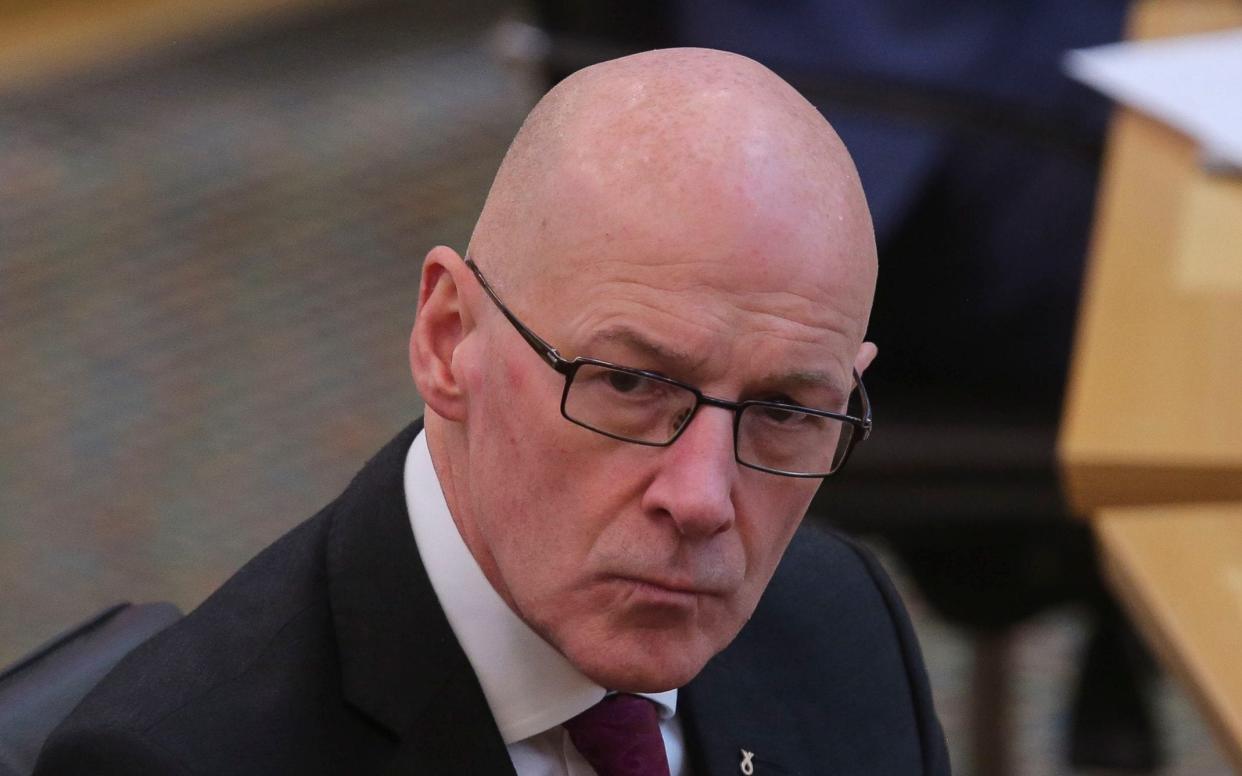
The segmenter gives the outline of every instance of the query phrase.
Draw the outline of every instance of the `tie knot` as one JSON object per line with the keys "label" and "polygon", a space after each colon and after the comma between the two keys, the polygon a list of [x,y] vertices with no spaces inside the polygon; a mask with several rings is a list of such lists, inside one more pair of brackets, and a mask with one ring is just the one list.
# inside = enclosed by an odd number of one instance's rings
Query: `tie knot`
{"label": "tie knot", "polygon": [[616,694],[607,697],[592,707],[564,723],[574,745],[600,776],[669,776],[668,765],[655,704],[646,698],[627,694]]}

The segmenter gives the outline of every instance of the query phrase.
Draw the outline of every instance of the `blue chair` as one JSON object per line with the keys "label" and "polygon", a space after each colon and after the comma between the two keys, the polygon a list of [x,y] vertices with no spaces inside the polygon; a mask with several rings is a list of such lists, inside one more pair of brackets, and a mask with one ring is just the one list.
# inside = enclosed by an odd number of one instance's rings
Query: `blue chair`
{"label": "blue chair", "polygon": [[81,700],[127,653],[183,616],[171,602],[137,604],[121,603],[110,607],[44,644],[0,673],[0,776],[28,776],[33,770],[44,741]]}

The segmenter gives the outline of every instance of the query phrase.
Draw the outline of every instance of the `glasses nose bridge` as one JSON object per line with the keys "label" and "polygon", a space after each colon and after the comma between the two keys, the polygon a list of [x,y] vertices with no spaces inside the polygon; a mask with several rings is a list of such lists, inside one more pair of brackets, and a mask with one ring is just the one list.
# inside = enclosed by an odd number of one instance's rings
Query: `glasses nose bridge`
{"label": "glasses nose bridge", "polygon": [[737,423],[738,413],[741,408],[741,403],[715,397],[695,391],[695,403],[691,408],[688,415],[678,429],[674,437],[668,444],[673,444],[679,439],[694,420],[703,406],[713,407],[726,410],[731,413],[732,443],[736,448],[737,440]]}

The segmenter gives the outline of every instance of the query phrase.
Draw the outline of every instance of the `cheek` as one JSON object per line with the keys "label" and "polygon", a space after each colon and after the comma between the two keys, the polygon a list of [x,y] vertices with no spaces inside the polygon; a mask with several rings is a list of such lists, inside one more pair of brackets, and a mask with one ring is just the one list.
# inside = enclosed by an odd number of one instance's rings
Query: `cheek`
{"label": "cheek", "polygon": [[500,363],[485,378],[489,395],[486,408],[471,435],[471,477],[479,523],[498,564],[516,586],[545,588],[579,567],[590,549],[592,536],[590,515],[596,502],[591,489],[599,468],[588,465],[592,455],[573,444],[577,428],[561,417],[557,396],[545,395],[544,387],[519,370]]}
{"label": "cheek", "polygon": [[[818,487],[818,481],[783,479],[761,483],[762,487],[756,491],[761,496],[741,508],[748,517],[738,528],[743,532],[751,566],[765,584],[779,561],[805,514]],[[763,477],[774,477],[760,472],[754,473]]]}
{"label": "cheek", "polygon": [[558,412],[546,428],[529,430],[524,455],[508,464],[502,475],[510,483],[499,494],[508,513],[504,524],[492,526],[504,543],[504,565],[522,581],[541,587],[541,593],[564,593],[580,586],[583,580],[621,554],[637,552],[635,544],[643,539],[645,523],[638,519],[635,493],[640,487],[628,477],[618,477],[618,471],[627,471],[616,455],[610,456],[596,447],[608,447],[610,440],[587,432],[561,418]]}
{"label": "cheek", "polygon": [[[540,444],[535,431],[547,425],[546,404],[556,409],[556,398],[545,394],[544,387],[531,377],[530,368],[519,355],[532,355],[508,352],[471,360],[462,375],[471,399],[471,414],[472,460],[485,462],[486,475],[505,478],[511,467],[519,467],[532,456],[532,448]],[[547,368],[535,361],[534,369]]]}
{"label": "cheek", "polygon": [[504,380],[506,389],[516,392],[524,390],[529,381],[525,364],[516,363],[513,359],[502,359],[500,373]]}
{"label": "cheek", "polygon": [[501,441],[517,444],[516,451],[528,457],[542,453],[541,447],[547,445],[561,433],[560,401],[565,379],[520,343],[506,349],[492,349],[490,358],[481,359],[471,385],[484,404],[485,430],[511,429],[511,437]]}

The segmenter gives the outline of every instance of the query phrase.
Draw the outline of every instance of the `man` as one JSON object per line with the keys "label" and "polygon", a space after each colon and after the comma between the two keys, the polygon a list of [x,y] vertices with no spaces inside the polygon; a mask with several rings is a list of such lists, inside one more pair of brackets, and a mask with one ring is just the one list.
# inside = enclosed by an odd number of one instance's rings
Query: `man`
{"label": "man", "polygon": [[441,246],[427,254],[409,353],[426,416],[378,453],[338,500],[260,555],[195,612],[130,655],[78,708],[45,748],[39,774],[79,773],[790,774],[943,774],[949,768],[916,643],[896,595],[873,559],[840,537],[795,532],[822,477],[836,471],[871,424],[860,376],[876,353],[863,339],[876,274],[870,219],[849,156],[821,116],[786,84],[749,59],[707,50],[670,50],[628,57],[579,72],[548,94],[527,119],[498,172],[465,257]]}

